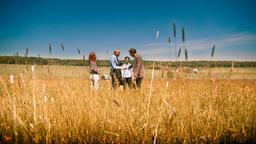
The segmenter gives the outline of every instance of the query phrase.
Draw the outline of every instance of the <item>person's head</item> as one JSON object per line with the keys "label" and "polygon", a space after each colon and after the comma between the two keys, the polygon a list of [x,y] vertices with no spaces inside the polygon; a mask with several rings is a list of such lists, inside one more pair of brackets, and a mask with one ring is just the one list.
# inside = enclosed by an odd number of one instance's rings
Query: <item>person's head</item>
{"label": "person's head", "polygon": [[128,64],[130,60],[130,59],[127,55],[124,59],[126,64]]}
{"label": "person's head", "polygon": [[130,48],[129,52],[132,57],[134,57],[137,52],[135,48]]}
{"label": "person's head", "polygon": [[113,53],[117,58],[120,54],[120,50],[119,49],[115,49]]}
{"label": "person's head", "polygon": [[89,55],[88,59],[90,63],[91,60],[92,61],[96,61],[96,56],[95,52],[90,52]]}

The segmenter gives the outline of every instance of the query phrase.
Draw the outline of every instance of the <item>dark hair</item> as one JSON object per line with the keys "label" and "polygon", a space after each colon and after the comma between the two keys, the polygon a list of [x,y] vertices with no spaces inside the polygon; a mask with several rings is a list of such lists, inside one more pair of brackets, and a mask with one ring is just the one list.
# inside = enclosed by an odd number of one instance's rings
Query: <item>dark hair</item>
{"label": "dark hair", "polygon": [[137,52],[135,48],[130,48],[129,53],[136,53]]}
{"label": "dark hair", "polygon": [[124,59],[125,61],[128,57],[129,62],[130,60],[130,59],[127,55]]}

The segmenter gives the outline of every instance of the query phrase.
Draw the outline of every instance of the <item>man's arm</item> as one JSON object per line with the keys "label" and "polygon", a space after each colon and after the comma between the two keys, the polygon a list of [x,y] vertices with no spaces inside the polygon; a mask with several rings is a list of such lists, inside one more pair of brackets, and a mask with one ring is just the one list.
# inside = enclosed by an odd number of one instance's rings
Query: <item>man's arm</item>
{"label": "man's arm", "polygon": [[111,64],[114,69],[122,69],[123,67],[115,65],[117,64],[117,62],[116,58],[112,56],[111,59]]}

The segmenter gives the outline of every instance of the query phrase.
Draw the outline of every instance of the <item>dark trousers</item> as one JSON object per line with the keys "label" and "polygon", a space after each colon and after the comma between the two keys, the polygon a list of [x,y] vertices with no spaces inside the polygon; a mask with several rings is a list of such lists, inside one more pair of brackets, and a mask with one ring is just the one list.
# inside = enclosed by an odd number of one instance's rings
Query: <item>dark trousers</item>
{"label": "dark trousers", "polygon": [[139,88],[141,87],[141,85],[143,77],[137,77],[136,80],[136,87]]}
{"label": "dark trousers", "polygon": [[125,90],[127,86],[127,84],[130,89],[131,87],[132,81],[131,77],[129,78],[124,78],[123,80],[124,84],[124,88]]}
{"label": "dark trousers", "polygon": [[121,74],[121,70],[117,69],[111,69],[110,73],[111,79],[112,87],[115,88],[119,85],[123,85],[123,82]]}

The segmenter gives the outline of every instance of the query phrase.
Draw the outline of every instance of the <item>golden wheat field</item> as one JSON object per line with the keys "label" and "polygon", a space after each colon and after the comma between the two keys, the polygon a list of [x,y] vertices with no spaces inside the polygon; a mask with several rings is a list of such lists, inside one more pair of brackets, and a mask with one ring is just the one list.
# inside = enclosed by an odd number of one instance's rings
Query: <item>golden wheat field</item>
{"label": "golden wheat field", "polygon": [[[142,89],[131,89],[124,90],[122,89],[112,90],[110,80],[100,80],[101,87],[98,91],[91,90],[88,71],[87,67],[55,66],[34,66],[33,71],[31,70],[31,66],[19,65],[0,65],[0,143],[256,143],[256,68],[236,68],[232,71],[228,68],[222,68],[206,69],[198,74],[184,71],[178,72],[172,71],[170,76],[167,77],[165,72],[154,71],[153,80],[151,86],[152,70],[146,70],[146,76],[143,80]],[[109,73],[108,68],[102,68],[101,73]],[[12,79],[9,75],[13,75]]]}

